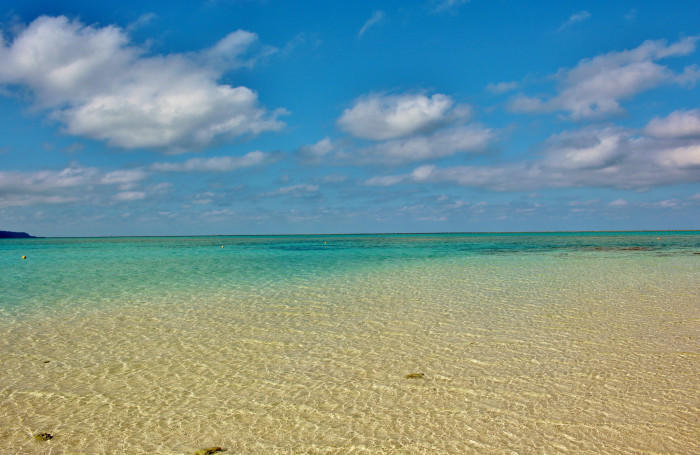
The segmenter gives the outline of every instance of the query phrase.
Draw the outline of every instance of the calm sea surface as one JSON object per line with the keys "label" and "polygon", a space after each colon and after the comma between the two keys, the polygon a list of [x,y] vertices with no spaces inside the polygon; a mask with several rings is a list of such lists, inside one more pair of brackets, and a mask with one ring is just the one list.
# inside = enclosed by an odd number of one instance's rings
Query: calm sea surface
{"label": "calm sea surface", "polygon": [[[0,454],[189,454],[217,445],[234,454],[696,453],[700,436],[700,232],[678,232],[161,237],[0,240]],[[34,434],[52,433],[50,441],[35,441]]]}

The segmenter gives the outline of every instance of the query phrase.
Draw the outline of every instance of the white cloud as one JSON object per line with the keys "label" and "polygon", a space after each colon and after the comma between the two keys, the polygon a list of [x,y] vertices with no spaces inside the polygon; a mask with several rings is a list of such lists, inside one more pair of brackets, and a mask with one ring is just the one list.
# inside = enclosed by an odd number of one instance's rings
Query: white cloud
{"label": "white cloud", "polygon": [[673,112],[666,117],[662,118],[656,117],[651,120],[645,128],[645,132],[650,135],[663,138],[675,138],[700,137],[700,109],[696,109],[685,111],[681,110]]}
{"label": "white cloud", "polygon": [[275,191],[264,193],[262,195],[263,197],[276,196],[286,195],[301,196],[309,194],[318,192],[320,186],[313,184],[296,184],[294,185],[282,187]]}
{"label": "white cloud", "polygon": [[119,170],[108,172],[99,181],[104,184],[132,184],[145,179],[148,175],[148,173],[142,169],[138,169]]}
{"label": "white cloud", "polygon": [[517,82],[513,81],[509,82],[489,83],[486,87],[486,91],[487,90],[493,93],[500,94],[516,89],[520,84]]}
{"label": "white cloud", "polygon": [[146,26],[156,19],[157,15],[153,12],[149,12],[141,15],[134,21],[129,24],[125,29],[127,33],[128,33]]}
{"label": "white cloud", "polygon": [[374,94],[358,98],[351,108],[345,109],[337,123],[341,129],[359,138],[377,140],[384,140],[407,136],[432,129],[451,120],[453,113],[462,117],[468,116],[470,110],[465,106],[460,106],[452,112],[453,102],[450,97],[442,94],[435,94],[428,96],[420,94],[387,95],[383,94]]}
{"label": "white cloud", "polygon": [[682,73],[679,74],[674,77],[674,81],[679,84],[685,86],[690,87],[694,87],[697,81],[700,80],[700,66],[694,64],[685,67]]}
{"label": "white cloud", "polygon": [[318,191],[319,188],[318,185],[308,184],[298,184],[294,185],[283,187],[278,190],[278,193],[282,194],[286,194],[294,192],[313,192]]}
{"label": "white cloud", "polygon": [[583,10],[573,14],[560,26],[558,30],[561,31],[570,26],[577,23],[582,22],[590,18],[591,14],[587,11]]}
{"label": "white cloud", "polygon": [[540,188],[597,187],[633,189],[646,189],[656,186],[695,182],[700,182],[700,142],[678,146],[673,142],[638,136],[635,132],[611,127],[597,129],[587,129],[562,133],[553,137],[547,142],[544,155],[537,160],[489,166],[467,166],[439,167],[432,165],[420,166],[410,173],[372,177],[365,181],[365,185],[388,186],[404,183],[445,183],[503,191],[519,191]]}
{"label": "white cloud", "polygon": [[242,66],[250,66],[259,56],[271,52],[263,46],[252,55],[246,55],[257,43],[257,35],[239,30],[228,35],[211,48],[202,52],[148,56],[145,49],[132,44],[126,31],[114,26],[87,26],[76,20],[72,21],[63,16],[55,17],[41,16],[17,34],[12,42],[0,41],[0,84],[26,87],[33,95],[38,107],[49,110],[52,118],[63,124],[67,133],[106,141],[112,145],[124,148],[155,147],[174,152],[200,148],[215,140],[279,130],[283,125],[277,118],[284,110],[269,112],[259,104],[257,94],[249,88],[218,83],[224,72]]}
{"label": "white cloud", "polygon": [[493,139],[493,131],[478,125],[470,125],[441,129],[429,135],[415,136],[403,139],[396,139],[383,142],[357,150],[350,156],[351,160],[361,164],[379,163],[384,164],[398,164],[439,158],[463,152],[479,152]]}
{"label": "white cloud", "polygon": [[624,153],[624,148],[620,146],[628,137],[623,130],[612,128],[603,128],[601,129],[587,129],[570,132],[564,132],[550,138],[546,161],[549,166],[564,169],[582,169],[591,168],[596,169],[611,165]]}
{"label": "white cloud", "polygon": [[222,72],[239,67],[243,67],[252,68],[258,60],[274,53],[277,51],[274,47],[259,44],[258,36],[254,33],[243,30],[237,30],[229,34],[219,41],[212,47],[199,53],[194,55],[194,59],[199,59],[204,66],[215,68]]}
{"label": "white cloud", "polygon": [[608,206],[613,207],[623,207],[628,205],[628,202],[624,199],[618,199],[611,201],[608,205]]}
{"label": "white cloud", "polygon": [[670,57],[687,55],[695,51],[697,37],[688,37],[669,45],[664,40],[646,41],[636,48],[619,52],[612,52],[589,59],[582,59],[575,68],[560,70],[556,76],[560,83],[558,94],[548,99],[520,95],[514,98],[510,105],[511,110],[518,112],[537,112],[566,111],[575,120],[617,113],[623,110],[618,102],[664,83],[681,82],[678,78],[682,76],[675,73],[667,67],[655,62],[659,60]]}
{"label": "white cloud", "polygon": [[139,169],[113,171],[105,173],[94,167],[85,167],[75,164],[61,170],[46,170],[30,172],[6,171],[0,171],[0,207],[36,205],[41,204],[56,204],[73,202],[96,196],[96,189],[101,188],[117,187],[123,189],[132,187],[149,176],[147,172]]}
{"label": "white cloud", "polygon": [[677,199],[670,199],[666,200],[662,200],[657,202],[645,204],[647,206],[658,208],[673,208],[671,209],[679,208],[684,205],[683,202]]}
{"label": "white cloud", "polygon": [[368,186],[384,186],[382,187],[391,186],[400,183],[407,179],[405,175],[389,175],[387,176],[378,176],[372,177],[368,179],[363,183]]}
{"label": "white cloud", "polygon": [[[669,167],[685,168],[690,167],[700,167],[700,144],[694,144],[690,145],[672,148],[660,151],[656,160],[663,165]],[[698,169],[698,173],[700,173],[700,169]]]}
{"label": "white cloud", "polygon": [[146,196],[146,192],[136,191],[127,191],[123,192],[118,192],[113,198],[119,201],[131,201],[144,199]]}
{"label": "white cloud", "polygon": [[239,157],[230,156],[226,156],[207,158],[191,158],[182,163],[164,162],[154,163],[151,167],[152,171],[167,172],[227,172],[242,168],[250,167],[268,163],[272,158],[270,154],[259,151],[253,151]]}
{"label": "white cloud", "polygon": [[361,38],[366,31],[373,26],[377,24],[383,20],[385,16],[384,12],[380,10],[374,11],[370,18],[365,22],[361,28],[358,33],[358,38]]}
{"label": "white cloud", "polygon": [[60,196],[40,195],[14,194],[0,194],[0,208],[13,207],[21,207],[34,205],[55,204],[63,204],[78,201],[77,197]]}
{"label": "white cloud", "polygon": [[100,179],[99,171],[95,168],[88,168],[76,166],[72,166],[59,171],[15,172],[17,171],[0,172],[0,193],[8,193],[18,191],[36,193],[74,187],[96,182]]}

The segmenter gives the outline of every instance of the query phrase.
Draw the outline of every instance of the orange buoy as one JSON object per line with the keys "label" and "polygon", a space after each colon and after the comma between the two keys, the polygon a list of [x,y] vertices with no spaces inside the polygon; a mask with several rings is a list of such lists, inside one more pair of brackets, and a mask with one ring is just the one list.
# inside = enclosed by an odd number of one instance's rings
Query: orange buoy
{"label": "orange buoy", "polygon": [[24,254],[22,257],[23,260],[26,260],[27,258],[26,254],[25,256]]}

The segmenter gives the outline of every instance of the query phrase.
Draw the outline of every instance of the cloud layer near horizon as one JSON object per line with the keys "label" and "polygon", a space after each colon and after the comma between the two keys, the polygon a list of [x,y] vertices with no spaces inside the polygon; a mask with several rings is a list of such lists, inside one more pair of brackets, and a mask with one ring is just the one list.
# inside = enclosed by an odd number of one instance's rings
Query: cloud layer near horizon
{"label": "cloud layer near horizon", "polygon": [[[368,179],[365,184],[372,186],[389,186],[405,183],[449,183],[498,191],[524,191],[542,188],[595,187],[630,189],[647,189],[657,186],[700,181],[700,140],[694,138],[690,139],[682,135],[659,137],[643,136],[632,130],[609,126],[605,127],[591,127],[565,132],[552,136],[544,145],[541,157],[537,159],[500,165],[439,167],[434,165],[426,165],[415,168],[411,173],[379,176]],[[687,112],[674,112],[665,118],[652,120],[646,129],[653,125],[663,125],[662,131],[688,131]]]}

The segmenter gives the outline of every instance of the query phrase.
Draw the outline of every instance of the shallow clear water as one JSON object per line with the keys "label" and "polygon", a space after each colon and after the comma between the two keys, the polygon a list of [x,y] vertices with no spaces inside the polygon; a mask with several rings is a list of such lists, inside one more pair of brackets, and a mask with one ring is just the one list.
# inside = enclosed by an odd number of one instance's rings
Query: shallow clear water
{"label": "shallow clear water", "polygon": [[[700,232],[643,232],[633,233],[478,234],[60,239],[0,240],[0,453],[191,453],[203,447],[222,446],[230,453],[260,454],[405,453],[696,453],[700,422]],[[55,435],[51,441],[35,441],[32,436],[43,431]],[[405,378],[410,373],[423,373],[423,378]]]}

